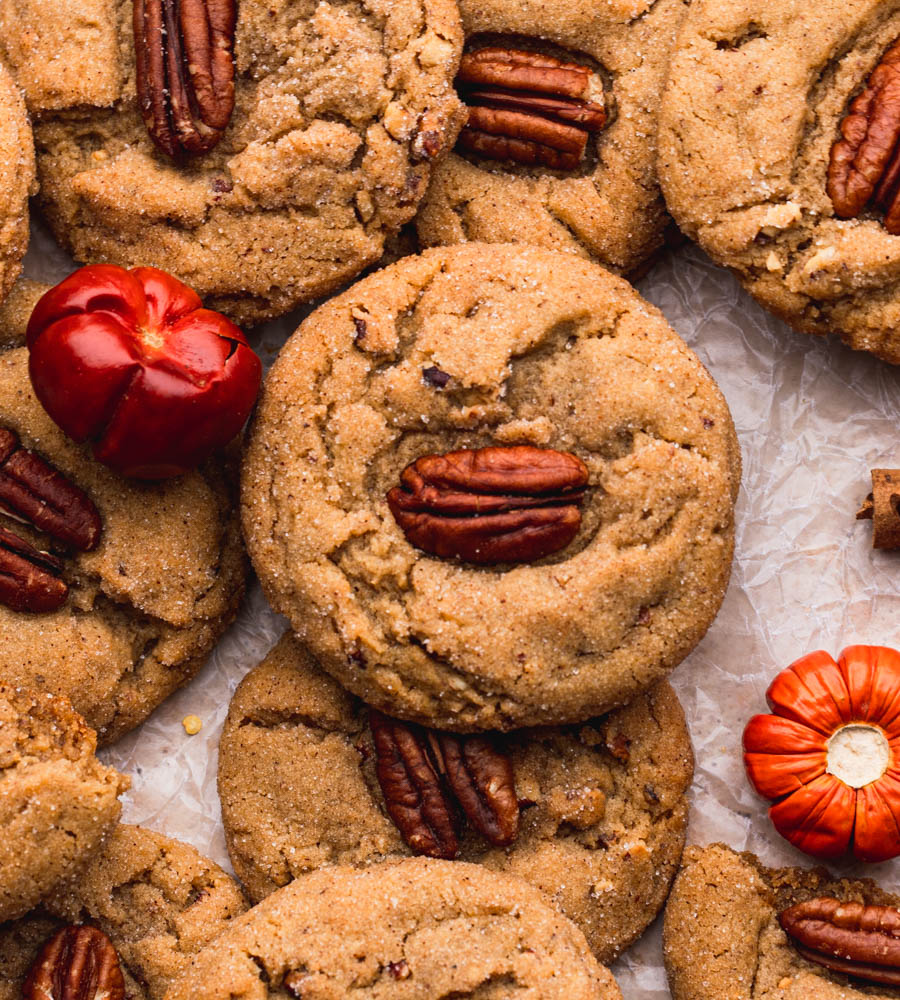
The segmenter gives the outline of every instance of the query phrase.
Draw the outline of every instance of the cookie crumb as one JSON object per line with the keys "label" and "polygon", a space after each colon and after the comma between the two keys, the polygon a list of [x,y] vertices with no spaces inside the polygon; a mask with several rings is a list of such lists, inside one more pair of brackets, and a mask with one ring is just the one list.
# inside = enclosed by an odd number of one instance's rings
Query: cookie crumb
{"label": "cookie crumb", "polygon": [[197,715],[191,714],[184,717],[182,724],[186,734],[192,736],[198,734],[202,728],[203,724],[202,720]]}

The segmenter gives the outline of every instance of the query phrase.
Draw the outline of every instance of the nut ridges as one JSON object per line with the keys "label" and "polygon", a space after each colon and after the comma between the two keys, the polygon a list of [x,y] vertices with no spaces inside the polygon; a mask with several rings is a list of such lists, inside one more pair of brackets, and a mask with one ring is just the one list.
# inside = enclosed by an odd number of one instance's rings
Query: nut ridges
{"label": "nut ridges", "polygon": [[64,928],[46,943],[32,967],[23,987],[23,1000],[125,1000],[125,984],[116,950],[109,938],[98,928],[86,925],[71,925]]}

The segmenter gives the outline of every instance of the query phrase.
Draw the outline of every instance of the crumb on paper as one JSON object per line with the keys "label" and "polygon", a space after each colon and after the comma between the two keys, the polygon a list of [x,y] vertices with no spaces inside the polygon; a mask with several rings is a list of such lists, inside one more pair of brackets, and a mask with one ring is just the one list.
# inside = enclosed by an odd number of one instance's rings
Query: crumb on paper
{"label": "crumb on paper", "polygon": [[198,734],[202,728],[203,724],[202,720],[197,715],[191,714],[184,717],[182,724],[186,733],[191,736]]}

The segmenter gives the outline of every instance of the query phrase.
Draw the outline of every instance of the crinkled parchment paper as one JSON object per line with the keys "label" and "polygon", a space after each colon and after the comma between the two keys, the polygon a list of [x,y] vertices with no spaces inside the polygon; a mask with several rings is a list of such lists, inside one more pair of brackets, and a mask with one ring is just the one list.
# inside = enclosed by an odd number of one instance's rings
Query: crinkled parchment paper
{"label": "crinkled parchment paper", "polygon": [[[900,645],[900,555],[871,550],[871,522],[856,522],[854,513],[870,488],[869,469],[900,466],[900,370],[845,348],[837,341],[798,335],[760,309],[726,272],[712,265],[699,250],[688,246],[659,263],[639,287],[708,366],[730,404],[742,445],[744,472],[738,511],[737,553],[730,588],[718,618],[697,650],[675,672],[672,679],[686,710],[697,758],[689,842],[723,841],[738,849],[751,849],[772,865],[811,863],[781,839],[767,821],[765,804],[749,788],[740,759],[740,735],[748,716],[764,709],[764,692],[773,675],[803,653],[821,647],[835,654],[851,642]],[[217,743],[230,697],[241,677],[261,659],[285,627],[254,583],[239,618],[195,681],[167,701],[141,728],[104,753],[106,760],[133,776],[124,818],[187,841],[227,867],[216,787]],[[626,1000],[662,1000],[667,997],[658,923],[613,967]],[[57,281],[73,268],[45,232],[37,227],[25,272],[37,280]],[[267,325],[250,338],[268,364],[302,317],[302,313]],[[894,890],[900,887],[900,861],[866,868],[866,872]],[[203,719],[203,731],[189,738],[180,723],[188,713]]]}

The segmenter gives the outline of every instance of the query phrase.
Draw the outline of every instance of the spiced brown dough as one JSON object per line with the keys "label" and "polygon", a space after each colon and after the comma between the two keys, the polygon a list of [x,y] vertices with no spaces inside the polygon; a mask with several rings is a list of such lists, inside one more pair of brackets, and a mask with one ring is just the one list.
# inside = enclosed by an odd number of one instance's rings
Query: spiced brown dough
{"label": "spiced brown dough", "polygon": [[208,305],[246,323],[260,322],[335,289],[380,257],[385,239],[411,218],[426,188],[434,160],[455,140],[462,111],[452,86],[462,39],[453,0],[376,0],[372,3],[325,3],[318,0],[243,0],[238,5],[235,112],[221,142],[208,154],[180,165],[154,149],[137,105],[131,3],[112,0],[4,0],[0,5],[0,50],[16,72],[34,118],[42,207],[58,240],[81,262],[156,266],[173,273],[197,290]]}
{"label": "spiced brown dough", "polygon": [[676,34],[688,4],[687,0],[644,0],[597,3],[592,0],[527,0],[515,4],[499,0],[461,0],[460,9],[468,48],[493,43],[528,49],[592,67],[603,85],[609,120],[605,128],[589,138],[586,158],[577,170],[562,171],[491,160],[457,150],[438,167],[415,222],[423,247],[472,241],[527,243],[572,252],[606,265],[618,273],[631,274],[662,246],[668,217],[659,188],[655,167],[657,122],[662,87]]}
{"label": "spiced brown dough", "polygon": [[[285,346],[266,383],[242,468],[242,509],[248,548],[268,597],[327,670],[362,699],[392,715],[459,731],[574,722],[596,716],[650,688],[687,655],[713,620],[728,581],[733,545],[733,504],[740,476],[739,451],[727,405],[708,373],[654,309],[621,280],[578,257],[534,248],[472,244],[429,251],[372,275],[314,312]],[[490,445],[530,445],[573,453],[586,464],[590,478],[579,533],[566,548],[532,564],[485,567],[427,555],[409,544],[384,499],[409,463],[426,454]]]}
{"label": "spiced brown dough", "polygon": [[838,333],[848,345],[900,364],[900,239],[886,232],[883,212],[867,208],[856,220],[839,219],[826,189],[831,150],[852,100],[860,93],[888,47],[900,36],[900,4],[895,0],[851,0],[824,5],[808,0],[695,0],[684,23],[662,106],[660,133],[660,176],[669,208],[682,228],[718,262],[732,268],[751,295],[797,329],[812,334]]}
{"label": "spiced brown dough", "polygon": [[129,787],[128,779],[95,758],[96,737],[66,699],[23,691],[0,683],[0,830],[0,922],[21,916],[60,885],[79,876],[118,819],[121,809],[117,797]]}
{"label": "spiced brown dough", "polygon": [[[123,479],[93,460],[89,448],[75,445],[51,420],[33,394],[28,374],[28,352],[23,346],[0,351],[0,426],[13,430],[25,447],[33,449],[87,493],[99,510],[104,528],[95,552],[65,552],[63,576],[70,588],[67,603],[51,614],[21,613],[0,604],[0,682],[66,695],[97,733],[101,744],[112,742],[143,721],[158,704],[199,671],[215,643],[235,615],[244,590],[245,560],[229,479],[221,460],[210,461],[203,469],[175,480],[147,485]],[[12,294],[9,306],[0,311],[0,345],[21,341],[22,329],[6,325],[22,318],[37,289],[30,283]],[[50,539],[0,512],[0,525],[45,550],[53,547]]]}
{"label": "spiced brown dough", "polygon": [[21,1000],[23,980],[44,943],[68,923],[96,924],[109,937],[116,948],[125,980],[127,1000],[161,1000],[170,982],[184,970],[191,956],[213,940],[248,907],[238,886],[223,870],[188,845],[141,827],[119,825],[79,880],[66,891],[53,895],[44,906],[19,920],[0,925],[0,1000]]}
{"label": "spiced brown dough", "polygon": [[[687,819],[686,792],[692,776],[692,752],[681,706],[666,682],[612,715],[572,728],[519,731],[496,742],[513,763],[518,798],[527,802],[521,813],[519,837],[509,849],[493,848],[470,828],[462,839],[460,859],[519,876],[540,888],[583,932],[598,961],[608,964],[638,936],[661,908],[680,859]],[[256,902],[305,872],[333,864],[363,865],[412,854],[389,817],[375,771],[375,755],[365,707],[323,672],[297,641],[287,634],[256,669],[245,677],[232,700],[219,747],[219,787],[228,848],[236,871]]]}
{"label": "spiced brown dough", "polygon": [[802,958],[778,923],[778,913],[798,903],[821,896],[878,905],[900,906],[900,897],[881,891],[873,880],[834,879],[825,868],[767,868],[751,853],[738,853],[719,843],[706,847],[688,847],[666,909],[664,928],[664,956],[673,1000],[863,1000],[897,1000],[900,988],[867,984],[827,970]]}
{"label": "spiced brown dough", "polygon": [[514,996],[542,1000],[622,1000],[611,974],[593,959],[580,932],[546,902],[539,892],[520,880],[460,862],[409,859],[398,863],[383,863],[364,870],[336,866],[306,875],[266,899],[238,920],[193,960],[189,969],[166,993],[166,1000],[259,1000],[300,996],[314,1000],[352,995],[360,998],[447,997],[492,1000]]}
{"label": "spiced brown dough", "polygon": [[0,61],[0,302],[7,295],[21,270],[21,260],[28,246],[29,231],[28,197],[36,192],[33,138],[23,99],[6,67]]}

